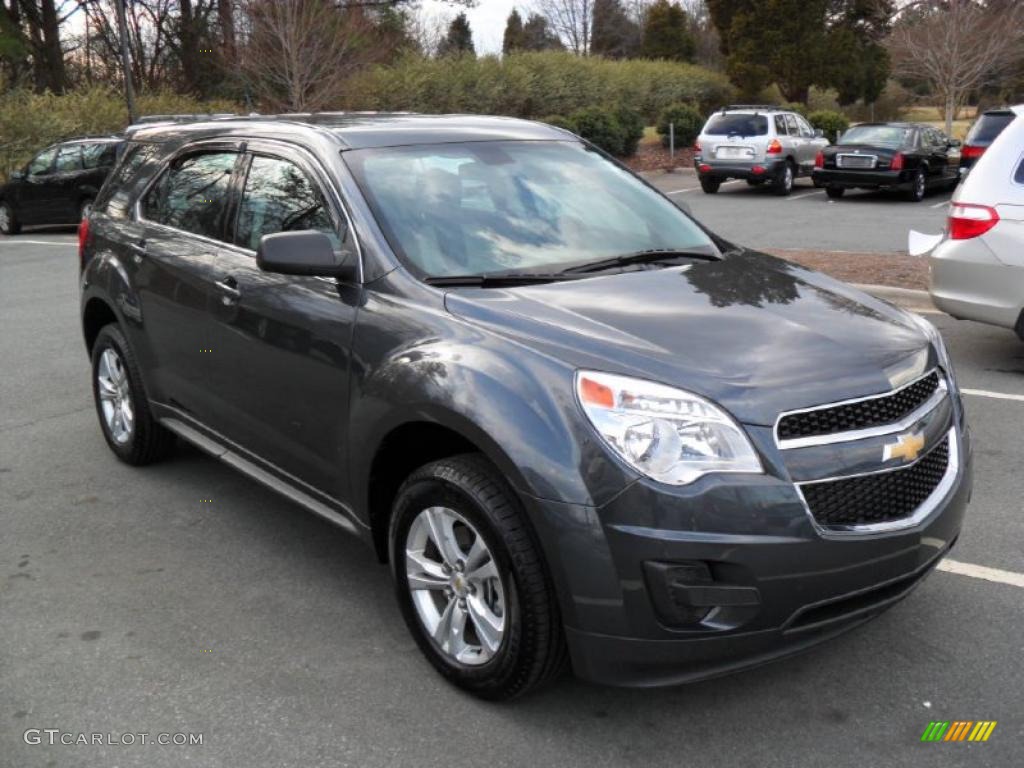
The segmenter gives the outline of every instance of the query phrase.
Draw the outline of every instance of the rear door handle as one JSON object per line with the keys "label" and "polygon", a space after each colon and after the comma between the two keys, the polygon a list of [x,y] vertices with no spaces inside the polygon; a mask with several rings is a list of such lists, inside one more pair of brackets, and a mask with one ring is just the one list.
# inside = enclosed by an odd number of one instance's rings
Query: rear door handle
{"label": "rear door handle", "polygon": [[142,262],[142,257],[146,255],[147,251],[147,244],[145,239],[139,239],[138,241],[128,243],[129,247],[133,252],[132,256],[135,263],[138,264]]}
{"label": "rear door handle", "polygon": [[233,277],[229,275],[218,281],[215,284],[222,294],[222,301],[225,305],[229,305],[235,303],[240,299],[241,293],[237,286],[237,280]]}

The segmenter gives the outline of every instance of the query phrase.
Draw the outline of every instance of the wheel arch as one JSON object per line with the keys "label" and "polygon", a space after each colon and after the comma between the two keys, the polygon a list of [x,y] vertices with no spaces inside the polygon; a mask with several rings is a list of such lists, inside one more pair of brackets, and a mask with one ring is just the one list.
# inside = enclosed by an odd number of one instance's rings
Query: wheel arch
{"label": "wheel arch", "polygon": [[93,296],[86,301],[82,313],[82,323],[83,335],[88,353],[91,355],[96,339],[101,329],[105,326],[112,323],[119,323],[119,319],[112,306],[105,300],[97,296]]}

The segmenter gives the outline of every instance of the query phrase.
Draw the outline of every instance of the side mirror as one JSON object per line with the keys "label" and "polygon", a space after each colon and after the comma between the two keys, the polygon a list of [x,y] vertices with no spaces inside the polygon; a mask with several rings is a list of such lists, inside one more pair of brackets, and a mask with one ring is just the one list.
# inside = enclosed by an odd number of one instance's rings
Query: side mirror
{"label": "side mirror", "polygon": [[264,235],[260,240],[256,255],[257,266],[263,271],[281,274],[332,277],[345,281],[354,281],[358,274],[356,253],[344,250],[340,255],[336,253],[331,239],[322,232],[311,230],[301,230]]}
{"label": "side mirror", "polygon": [[962,143],[960,140],[952,139],[947,142],[949,149],[962,147]]}
{"label": "side mirror", "polygon": [[817,128],[815,129],[814,130],[814,137],[817,138],[822,138],[824,137],[824,133],[822,129],[818,128]]}
{"label": "side mirror", "polygon": [[8,178],[13,181],[20,181],[25,179],[26,175],[25,171],[21,170],[11,171]]}

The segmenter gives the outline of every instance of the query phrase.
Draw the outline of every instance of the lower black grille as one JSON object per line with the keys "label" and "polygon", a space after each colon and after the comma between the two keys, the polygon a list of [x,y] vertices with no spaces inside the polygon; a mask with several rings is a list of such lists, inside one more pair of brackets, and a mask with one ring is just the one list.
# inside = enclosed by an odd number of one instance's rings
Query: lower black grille
{"label": "lower black grille", "polygon": [[801,490],[814,519],[823,527],[867,525],[900,520],[910,516],[926,500],[939,484],[946,472],[949,461],[949,438],[947,437],[916,463],[907,468],[855,477],[801,485]]}
{"label": "lower black grille", "polygon": [[778,438],[783,440],[831,434],[890,424],[898,421],[924,404],[939,387],[938,373],[933,372],[895,392],[842,405],[826,406],[818,409],[784,415],[778,423]]}

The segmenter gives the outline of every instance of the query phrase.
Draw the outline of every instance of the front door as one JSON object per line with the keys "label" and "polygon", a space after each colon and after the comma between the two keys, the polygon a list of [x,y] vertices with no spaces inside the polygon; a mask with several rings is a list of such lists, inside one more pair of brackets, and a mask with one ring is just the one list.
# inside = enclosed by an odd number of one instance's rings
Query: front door
{"label": "front door", "polygon": [[259,270],[254,255],[262,236],[282,231],[320,230],[332,237],[339,255],[355,248],[340,203],[314,159],[294,150],[251,144],[237,211],[234,249],[223,251],[216,261],[220,291],[213,310],[218,319],[209,383],[223,407],[213,428],[279,469],[332,497],[342,497],[349,394],[349,349],[362,292],[360,286],[340,284],[333,279],[272,274]]}
{"label": "front door", "polygon": [[51,147],[44,150],[31,160],[26,169],[25,178],[19,183],[16,204],[16,213],[23,224],[45,224],[55,222],[56,206],[52,195],[53,167],[58,148]]}

